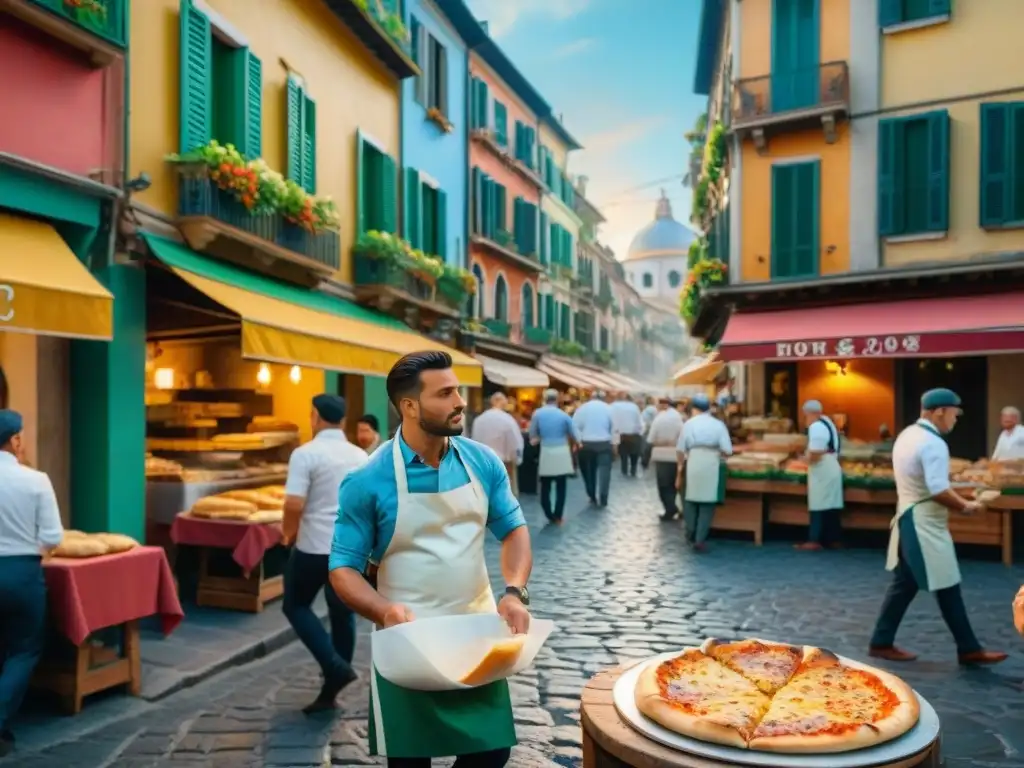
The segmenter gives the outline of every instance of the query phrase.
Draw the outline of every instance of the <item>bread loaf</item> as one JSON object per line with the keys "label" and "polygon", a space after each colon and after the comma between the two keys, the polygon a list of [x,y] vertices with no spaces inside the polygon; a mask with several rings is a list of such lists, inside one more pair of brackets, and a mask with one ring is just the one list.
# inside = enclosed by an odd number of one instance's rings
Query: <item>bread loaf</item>
{"label": "bread loaf", "polygon": [[228,491],[218,495],[220,498],[231,499],[248,502],[254,504],[260,509],[279,509],[283,506],[281,499],[256,489],[250,490],[238,490]]}
{"label": "bread loaf", "polygon": [[248,521],[252,523],[262,524],[279,523],[283,521],[283,510],[275,510],[261,509],[249,517]]}
{"label": "bread loaf", "polygon": [[250,502],[216,496],[210,496],[198,500],[192,507],[191,514],[196,517],[202,517],[214,519],[246,519],[257,511],[257,506]]}
{"label": "bread loaf", "polygon": [[120,534],[104,533],[99,533],[91,537],[107,545],[108,553],[118,553],[128,551],[138,546],[138,542],[132,538],[128,536]]}
{"label": "bread loaf", "polygon": [[271,485],[257,489],[262,493],[275,498],[279,499],[283,501],[287,495],[286,492],[285,486],[277,485]]}
{"label": "bread loaf", "polygon": [[65,537],[61,544],[53,550],[52,555],[56,557],[81,559],[104,555],[109,552],[108,545],[98,538],[93,536],[84,535],[80,536]]}

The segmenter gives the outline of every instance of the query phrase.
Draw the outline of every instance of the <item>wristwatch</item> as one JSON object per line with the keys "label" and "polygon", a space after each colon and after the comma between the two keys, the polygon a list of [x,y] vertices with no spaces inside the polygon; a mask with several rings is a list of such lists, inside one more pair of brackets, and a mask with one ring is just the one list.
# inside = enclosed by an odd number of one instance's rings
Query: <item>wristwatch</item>
{"label": "wristwatch", "polygon": [[529,606],[530,602],[529,592],[526,586],[520,587],[510,586],[506,586],[505,591],[505,595],[510,595],[515,597],[521,601],[524,606]]}

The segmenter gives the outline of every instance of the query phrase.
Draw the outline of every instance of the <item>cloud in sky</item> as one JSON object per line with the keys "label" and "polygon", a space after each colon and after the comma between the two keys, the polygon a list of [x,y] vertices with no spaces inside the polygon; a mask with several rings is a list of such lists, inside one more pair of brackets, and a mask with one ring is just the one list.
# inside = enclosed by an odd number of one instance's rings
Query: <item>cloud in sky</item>
{"label": "cloud in sky", "polygon": [[654,115],[631,120],[612,127],[583,137],[581,141],[584,147],[584,154],[600,152],[606,154],[614,152],[627,146],[641,139],[669,122],[669,116],[661,115]]}
{"label": "cloud in sky", "polygon": [[541,16],[558,20],[563,20],[583,11],[587,8],[592,0],[471,0],[470,4],[477,18],[488,22],[490,35],[497,38],[508,33],[519,21],[532,16]]}
{"label": "cloud in sky", "polygon": [[598,42],[597,38],[591,37],[576,39],[557,48],[550,56],[554,59],[563,59],[578,55],[591,49],[596,46]]}

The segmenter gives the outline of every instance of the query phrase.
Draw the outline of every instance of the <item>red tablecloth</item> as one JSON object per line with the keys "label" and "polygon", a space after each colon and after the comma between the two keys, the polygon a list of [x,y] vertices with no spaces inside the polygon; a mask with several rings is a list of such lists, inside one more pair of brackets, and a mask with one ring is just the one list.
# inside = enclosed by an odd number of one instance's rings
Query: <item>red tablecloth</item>
{"label": "red tablecloth", "polygon": [[243,521],[215,520],[193,517],[183,512],[176,517],[171,530],[171,537],[173,542],[180,545],[233,549],[232,556],[247,577],[259,564],[267,551],[279,543],[282,538],[281,524],[276,523],[262,524],[248,523]]}
{"label": "red tablecloth", "polygon": [[50,611],[56,627],[76,645],[80,645],[93,631],[156,615],[161,616],[164,634],[170,633],[184,617],[170,568],[163,549],[149,546],[140,546],[127,552],[85,559],[51,558],[43,563]]}

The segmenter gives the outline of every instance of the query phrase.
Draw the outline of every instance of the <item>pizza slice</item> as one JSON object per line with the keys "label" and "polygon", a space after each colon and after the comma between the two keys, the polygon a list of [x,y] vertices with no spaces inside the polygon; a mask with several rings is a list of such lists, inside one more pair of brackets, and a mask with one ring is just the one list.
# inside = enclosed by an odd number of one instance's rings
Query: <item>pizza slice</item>
{"label": "pizza slice", "polygon": [[695,648],[659,664],[651,664],[641,673],[635,692],[635,701],[642,714],[671,731],[698,739],[740,748],[747,748],[747,741],[771,703],[769,698],[749,680]]}
{"label": "pizza slice", "polygon": [[803,662],[805,652],[804,647],[800,646],[749,639],[732,642],[709,638],[703,644],[701,649],[704,653],[753,682],[765,694],[772,696],[787,683]]}
{"label": "pizza slice", "polygon": [[751,749],[779,752],[829,753],[856,750],[894,739],[913,727],[919,717],[919,706],[915,694],[903,681],[880,670],[872,670],[841,661],[835,654],[823,649],[809,649],[799,670],[775,695],[768,710],[752,733],[749,743]]}

